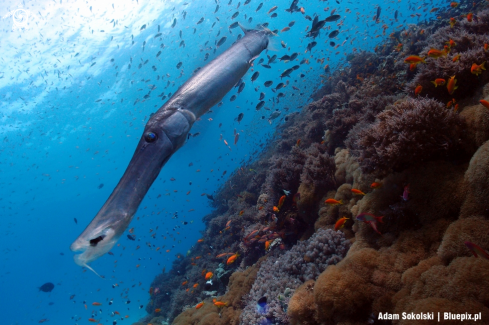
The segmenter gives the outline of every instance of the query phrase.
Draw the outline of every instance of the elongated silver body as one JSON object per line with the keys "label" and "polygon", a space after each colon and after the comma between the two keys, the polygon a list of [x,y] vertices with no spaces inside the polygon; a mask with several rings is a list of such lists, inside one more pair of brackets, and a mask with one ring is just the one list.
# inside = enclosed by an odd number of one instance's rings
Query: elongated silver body
{"label": "elongated silver body", "polygon": [[268,45],[271,32],[265,29],[259,30],[245,30],[245,36],[216,58],[201,69],[181,86],[171,98],[154,114],[146,124],[145,129],[127,169],[113,192],[95,217],[82,233],[72,244],[70,250],[83,253],[74,256],[75,261],[78,265],[85,266],[91,269],[87,264],[108,252],[118,240],[130,223],[138,207],[163,166],[178,149],[183,145],[194,122],[222,99],[249,69],[253,61]]}

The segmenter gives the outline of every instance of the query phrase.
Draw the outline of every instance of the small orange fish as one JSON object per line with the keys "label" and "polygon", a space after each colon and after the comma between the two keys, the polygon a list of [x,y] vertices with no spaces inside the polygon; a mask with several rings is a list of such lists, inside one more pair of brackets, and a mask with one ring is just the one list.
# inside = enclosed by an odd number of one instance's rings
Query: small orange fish
{"label": "small orange fish", "polygon": [[325,199],[325,203],[329,205],[335,206],[337,205],[341,205],[343,204],[342,200],[338,200],[340,201],[331,198],[326,200]]}
{"label": "small orange fish", "polygon": [[456,43],[451,39],[447,42],[446,42],[449,46],[450,48],[456,46]]}
{"label": "small orange fish", "polygon": [[215,299],[213,299],[213,304],[219,308],[220,308],[224,307],[228,305],[228,303],[223,303],[225,302],[218,301]]}
{"label": "small orange fish", "polygon": [[455,78],[455,76],[452,76],[448,81],[447,85],[447,89],[450,95],[452,95],[454,91],[459,87],[455,85],[457,81]]}
{"label": "small orange fish", "polygon": [[450,5],[452,8],[456,8],[459,4],[460,3],[455,2],[451,2]]}
{"label": "small orange fish", "polygon": [[97,302],[93,302],[92,305],[95,306],[101,306],[102,304]]}
{"label": "small orange fish", "polygon": [[418,85],[415,89],[414,94],[415,92],[415,96],[418,96],[421,92],[423,88],[421,85]]}
{"label": "small orange fish", "polygon": [[239,133],[236,133],[234,141],[234,145],[236,145],[239,139],[239,135],[240,137]]}
{"label": "small orange fish", "polygon": [[282,206],[285,200],[286,196],[284,195],[280,197],[279,202],[277,207],[278,207],[279,210]]}
{"label": "small orange fish", "polygon": [[244,210],[242,210],[239,212],[239,216],[242,216],[244,214]]}
{"label": "small orange fish", "polygon": [[202,303],[197,304],[195,308],[198,309],[200,309],[204,304],[204,302],[200,302]]}
{"label": "small orange fish", "polygon": [[480,100],[480,103],[485,107],[489,109],[489,102],[486,100]]}
{"label": "small orange fish", "polygon": [[279,211],[278,207],[274,206],[273,207],[273,211],[278,213]]}
{"label": "small orange fish", "polygon": [[85,309],[87,310],[87,306],[88,305],[84,304]]}
{"label": "small orange fish", "polygon": [[483,50],[487,52],[489,49],[489,44],[487,43],[485,43],[483,48],[485,49]]}
{"label": "small orange fish", "polygon": [[456,19],[452,17],[452,19],[451,17],[449,22],[452,29],[456,23]]}
{"label": "small orange fish", "polygon": [[271,242],[273,241],[271,240],[269,240],[265,242],[265,250],[269,250]]}
{"label": "small orange fish", "polygon": [[188,282],[189,281],[184,281],[183,283],[182,281],[182,286],[185,286]]}
{"label": "small orange fish", "polygon": [[305,14],[305,10],[302,6],[300,9],[300,12],[303,14]]}
{"label": "small orange fish", "polygon": [[200,243],[204,242],[204,239],[200,239],[196,242]]}
{"label": "small orange fish", "polygon": [[466,17],[468,22],[472,22],[473,20],[473,13],[468,13]]}
{"label": "small orange fish", "polygon": [[193,286],[193,288],[197,288],[199,284],[197,283],[196,282]]}
{"label": "small orange fish", "polygon": [[382,183],[377,182],[373,182],[370,187],[374,189],[380,188],[382,185]]}
{"label": "small orange fish", "polygon": [[345,222],[350,218],[343,217],[339,219],[335,224],[334,230],[336,231],[344,227]]}
{"label": "small orange fish", "polygon": [[234,254],[228,258],[227,262],[226,263],[227,265],[231,264],[236,260],[238,256],[241,256],[237,253]]}
{"label": "small orange fish", "polygon": [[459,60],[461,56],[462,55],[458,54],[452,59],[452,62],[456,62],[459,61]]}
{"label": "small orange fish", "polygon": [[411,62],[409,69],[411,70],[409,71],[414,71],[416,69],[417,65],[418,64],[412,63]]}
{"label": "small orange fish", "polygon": [[408,56],[404,61],[405,63],[414,64],[425,63],[424,58],[420,57],[416,55],[410,55],[412,56]]}
{"label": "small orange fish", "polygon": [[279,7],[277,6],[272,7],[270,10],[269,10],[267,14],[268,14],[274,11]]}
{"label": "small orange fish", "polygon": [[448,53],[444,50],[442,51],[435,49],[430,49],[427,54],[429,57],[434,58],[438,58],[442,56],[446,56],[447,54]]}
{"label": "small orange fish", "polygon": [[205,279],[208,280],[209,280],[213,277],[213,273],[211,272],[207,272],[205,275]]}
{"label": "small orange fish", "polygon": [[435,85],[435,89],[437,86],[441,86],[445,85],[446,81],[447,80],[440,78],[435,79],[434,81],[430,81]]}
{"label": "small orange fish", "polygon": [[296,146],[299,146],[301,142],[301,139],[298,139],[296,143]]}
{"label": "small orange fish", "polygon": [[459,108],[459,104],[456,104],[454,107],[454,112],[457,112]]}
{"label": "small orange fish", "polygon": [[120,315],[121,314],[117,311],[114,311],[114,314]]}
{"label": "small orange fish", "polygon": [[286,27],[282,29],[281,32],[285,32],[290,30],[290,27]]}
{"label": "small orange fish", "polygon": [[97,322],[99,321],[92,318],[89,318],[88,321],[96,323]]}
{"label": "small orange fish", "polygon": [[360,190],[356,189],[353,188],[352,190],[351,188],[351,192],[358,195],[366,195],[365,193]]}
{"label": "small orange fish", "polygon": [[156,310],[155,308],[155,313],[158,313],[162,311],[160,310],[162,309],[158,308]]}
{"label": "small orange fish", "polygon": [[482,73],[482,70],[486,70],[484,66],[485,62],[481,63],[483,64],[478,65],[475,63],[473,63],[471,69],[471,73],[476,75],[477,76]]}

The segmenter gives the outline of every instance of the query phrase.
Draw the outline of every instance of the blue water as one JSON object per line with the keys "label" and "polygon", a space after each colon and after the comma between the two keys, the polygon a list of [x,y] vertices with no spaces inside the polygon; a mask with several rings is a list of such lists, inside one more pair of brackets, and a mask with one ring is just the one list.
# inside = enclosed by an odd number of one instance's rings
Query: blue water
{"label": "blue water", "polygon": [[[2,1],[1,17],[22,7],[30,13],[26,27],[14,29],[11,16],[0,20],[0,230],[0,293],[2,324],[35,324],[44,319],[53,324],[83,324],[92,316],[105,325],[112,321],[111,312],[119,311],[119,323],[133,323],[146,314],[139,306],[148,304],[150,283],[163,268],[170,269],[172,261],[195,245],[204,227],[201,218],[212,211],[205,193],[212,194],[242,165],[259,154],[285,116],[310,102],[309,97],[330,73],[348,66],[345,57],[353,51],[371,50],[393,32],[413,23],[436,17],[430,8],[442,6],[442,2],[402,1],[371,2],[299,1],[299,7],[305,8],[305,14],[284,12],[292,1],[253,1],[246,5],[221,0],[217,14],[215,1],[112,1],[75,1],[60,0],[26,1]],[[69,247],[97,213],[121,177],[132,155],[147,120],[164,102],[156,95],[174,93],[197,67],[201,67],[231,46],[241,32],[239,28],[228,30],[228,26],[237,20],[250,29],[258,23],[270,22],[269,28],[281,30],[294,20],[296,24],[288,31],[279,34],[274,43],[276,50],[262,53],[255,63],[267,56],[300,53],[295,63],[275,62],[270,70],[255,64],[254,71],[260,71],[260,77],[252,84],[250,70],[243,79],[247,86],[234,102],[229,99],[238,92],[236,87],[224,98],[222,107],[215,107],[192,127],[191,134],[201,133],[191,138],[167,163],[144,199],[132,223],[137,241],[131,241],[124,235],[112,250],[113,256],[106,254],[91,265],[105,280],[75,265]],[[313,40],[305,37],[307,27],[312,25],[305,15],[327,18],[333,8],[342,19],[326,25],[312,51],[305,53],[307,44]],[[272,101],[272,90],[280,81],[280,73],[305,59],[310,59],[291,75],[290,84],[282,90],[286,95],[279,103]],[[328,35],[341,22],[340,34],[333,40],[339,47],[330,47]],[[37,288],[47,281],[56,284],[52,293],[40,292]],[[266,105],[259,111],[255,110],[260,91],[266,94]],[[267,117],[277,108],[283,113],[270,124]],[[382,7],[380,23],[372,21],[378,5]],[[228,40],[214,53],[215,43],[224,35]],[[239,142],[234,146],[234,129],[241,134]],[[156,86],[148,99],[142,99],[150,90],[149,84]],[[273,80],[273,87],[266,88],[262,83]],[[245,113],[239,124],[235,120],[239,113]],[[394,10],[399,12],[398,22],[394,20]],[[266,14],[273,6],[279,6],[276,11]],[[173,18],[177,18],[177,25],[172,29]],[[102,306],[92,306],[92,302],[101,302]],[[178,62],[184,63],[180,69],[175,68]],[[239,10],[236,20],[230,17]],[[159,27],[162,36],[155,38]],[[323,71],[328,63],[331,72]],[[264,7],[255,12],[261,2]],[[196,24],[204,16],[204,22]]]}

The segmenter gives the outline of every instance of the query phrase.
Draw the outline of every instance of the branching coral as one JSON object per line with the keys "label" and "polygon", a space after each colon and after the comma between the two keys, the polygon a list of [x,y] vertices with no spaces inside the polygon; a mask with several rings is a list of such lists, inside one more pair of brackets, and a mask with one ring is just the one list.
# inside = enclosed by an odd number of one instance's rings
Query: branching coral
{"label": "branching coral", "polygon": [[463,123],[460,117],[452,111],[447,109],[439,102],[429,99],[408,99],[379,114],[377,122],[355,133],[349,134],[352,154],[358,157],[363,171],[378,174],[385,174],[392,170],[398,171],[430,160],[441,158],[449,158],[460,151],[460,137]]}
{"label": "branching coral", "polygon": [[[428,45],[419,53],[408,53],[411,54],[419,54],[424,57],[430,49],[438,49],[442,50],[448,40],[452,40],[457,44],[452,47],[449,55],[445,57],[436,58],[426,58],[426,64],[417,65],[417,73],[413,80],[406,87],[406,91],[411,94],[414,94],[414,90],[419,84],[424,88],[421,94],[446,102],[450,100],[454,97],[458,99],[472,95],[479,85],[488,80],[489,74],[486,73],[478,77],[471,73],[471,67],[473,63],[480,64],[485,61],[489,61],[489,52],[484,50],[484,44],[489,43],[489,36],[487,36],[487,30],[489,30],[489,11],[485,10],[477,15],[478,19],[470,22],[465,19],[459,22],[452,28],[448,25],[439,29],[429,37],[427,41]],[[436,87],[430,82],[438,78],[447,79],[452,76],[456,76],[458,88],[451,96],[445,87]],[[460,55],[459,60],[454,62],[453,59],[456,55]]]}
{"label": "branching coral", "polygon": [[[262,265],[257,275],[257,278],[251,289],[249,294],[246,299],[246,305],[241,316],[241,322],[244,324],[258,324],[269,321],[273,321],[281,323],[287,319],[286,313],[287,311],[285,290],[289,287],[289,290],[295,289],[308,280],[313,280],[330,265],[338,263],[346,253],[349,247],[349,242],[345,239],[341,233],[328,230],[320,229],[308,240],[300,242],[284,254],[280,256],[273,252]],[[267,298],[268,308],[258,311],[256,307],[258,300],[263,297]]]}

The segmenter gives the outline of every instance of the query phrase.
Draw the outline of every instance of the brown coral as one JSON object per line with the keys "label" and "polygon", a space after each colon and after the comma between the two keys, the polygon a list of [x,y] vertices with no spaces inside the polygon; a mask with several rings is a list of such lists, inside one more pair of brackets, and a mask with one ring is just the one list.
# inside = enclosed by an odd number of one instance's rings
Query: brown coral
{"label": "brown coral", "polygon": [[465,241],[469,241],[474,243],[484,249],[489,251],[489,237],[488,233],[489,227],[489,220],[486,219],[480,216],[476,216],[457,220],[449,226],[445,234],[442,242],[438,250],[439,257],[447,264],[457,257],[468,256],[473,256],[464,244]]}
{"label": "brown coral", "polygon": [[290,318],[290,325],[313,325],[317,324],[315,318],[316,308],[314,298],[313,290],[315,282],[314,280],[307,281],[298,288],[296,290],[293,296],[290,300],[288,305],[288,309],[287,313]]}
{"label": "brown coral", "polygon": [[211,299],[207,299],[203,307],[199,309],[191,308],[186,310],[176,317],[172,324],[175,325],[238,325],[240,316],[243,306],[242,299],[244,295],[248,293],[256,278],[259,267],[265,258],[262,258],[253,266],[241,272],[237,272],[233,273],[229,281],[229,291],[218,300],[228,302],[228,306],[221,310],[212,304]]}
{"label": "brown coral", "polygon": [[489,218],[489,199],[488,201],[489,193],[489,141],[487,141],[478,149],[470,161],[469,167],[465,174],[465,179],[470,185],[468,188],[466,199],[461,208],[461,218],[466,218],[475,215],[482,215]]}
{"label": "brown coral", "polygon": [[377,122],[355,133],[350,133],[352,154],[358,157],[363,171],[368,173],[385,174],[392,170],[399,171],[411,166],[415,166],[430,160],[452,157],[460,151],[460,136],[463,124],[461,118],[451,110],[447,110],[440,102],[428,99],[407,99],[380,113]]}
{"label": "brown coral", "polygon": [[421,268],[421,272],[415,272],[408,270],[403,276],[403,280],[405,287],[397,293],[393,300],[397,302],[395,309],[396,313],[421,311],[438,312],[450,312],[455,313],[460,312],[477,313],[482,312],[482,319],[487,319],[489,315],[489,271],[487,260],[473,257],[460,257],[455,259],[447,266],[433,259],[430,267],[426,270],[426,265],[415,266],[413,269]]}

